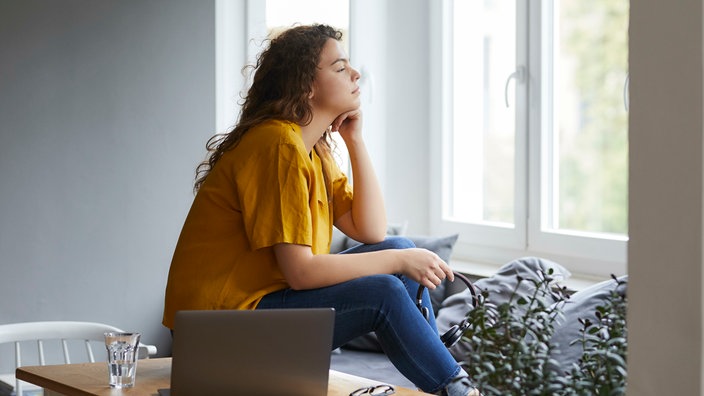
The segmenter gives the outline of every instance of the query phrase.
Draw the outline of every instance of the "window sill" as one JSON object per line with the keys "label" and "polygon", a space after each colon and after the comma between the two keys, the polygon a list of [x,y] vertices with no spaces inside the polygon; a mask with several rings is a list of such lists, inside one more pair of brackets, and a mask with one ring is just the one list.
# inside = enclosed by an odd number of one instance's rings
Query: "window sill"
{"label": "window sill", "polygon": [[[501,265],[489,263],[484,263],[464,260],[452,259],[449,264],[453,270],[467,275],[479,277],[489,277],[496,273],[501,266]],[[582,290],[606,279],[588,275],[575,273],[572,273],[571,277],[561,282],[569,289],[575,291]]]}

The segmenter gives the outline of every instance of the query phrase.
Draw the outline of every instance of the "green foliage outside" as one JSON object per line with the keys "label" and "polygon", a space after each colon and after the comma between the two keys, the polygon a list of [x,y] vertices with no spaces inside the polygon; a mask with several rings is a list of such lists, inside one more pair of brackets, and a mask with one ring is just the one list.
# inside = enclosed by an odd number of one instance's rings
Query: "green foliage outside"
{"label": "green foliage outside", "polygon": [[574,61],[574,88],[579,94],[579,117],[577,130],[560,130],[559,228],[587,231],[627,234],[628,196],[628,118],[624,103],[624,90],[628,69],[628,34],[629,0],[601,0],[583,1],[567,0],[559,2],[561,10],[563,50]]}

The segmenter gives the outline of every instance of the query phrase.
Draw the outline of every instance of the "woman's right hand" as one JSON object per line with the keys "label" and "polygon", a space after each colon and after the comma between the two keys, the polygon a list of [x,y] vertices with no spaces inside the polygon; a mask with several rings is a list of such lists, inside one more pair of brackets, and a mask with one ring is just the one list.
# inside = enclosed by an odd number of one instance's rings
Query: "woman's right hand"
{"label": "woman's right hand", "polygon": [[425,287],[432,290],[439,286],[446,277],[451,281],[454,281],[454,275],[448,264],[443,261],[437,254],[426,249],[418,248],[395,250],[401,256],[401,273]]}
{"label": "woman's right hand", "polygon": [[341,114],[335,119],[331,125],[331,130],[334,132],[338,132],[345,142],[350,142],[354,139],[361,137],[362,131],[362,113],[360,108],[351,110]]}

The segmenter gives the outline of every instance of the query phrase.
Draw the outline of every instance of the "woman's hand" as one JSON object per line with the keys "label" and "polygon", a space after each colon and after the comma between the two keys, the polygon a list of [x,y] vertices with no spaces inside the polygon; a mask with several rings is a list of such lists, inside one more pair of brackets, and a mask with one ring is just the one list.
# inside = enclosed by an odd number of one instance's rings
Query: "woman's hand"
{"label": "woman's hand", "polygon": [[362,132],[362,113],[360,108],[358,108],[341,114],[332,122],[331,127],[332,131],[338,131],[343,138],[347,143],[348,139],[353,140],[361,136]]}
{"label": "woman's hand", "polygon": [[396,251],[402,255],[402,273],[425,287],[432,290],[439,286],[445,278],[449,278],[450,281],[454,281],[454,275],[448,264],[443,261],[437,254],[426,249],[417,248],[411,249],[404,249]]}

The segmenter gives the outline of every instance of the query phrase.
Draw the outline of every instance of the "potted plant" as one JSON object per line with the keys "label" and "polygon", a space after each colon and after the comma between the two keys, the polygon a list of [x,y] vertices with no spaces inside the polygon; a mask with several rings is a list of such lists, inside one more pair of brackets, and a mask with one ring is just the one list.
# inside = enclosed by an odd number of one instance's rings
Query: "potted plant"
{"label": "potted plant", "polygon": [[[545,272],[540,271],[536,280],[516,276],[516,285],[508,301],[497,305],[491,302],[491,293],[485,289],[479,294],[477,304],[467,314],[468,327],[462,335],[467,350],[463,365],[483,395],[616,395],[625,394],[627,333],[626,322],[626,296],[614,290],[597,308],[594,316],[596,321],[580,318],[580,337],[571,342],[583,348],[582,357],[570,367],[560,367],[553,357],[559,348],[553,341],[553,336],[564,320],[563,310],[569,299],[569,292],[563,287],[556,286],[552,276],[552,269]],[[519,287],[526,282],[531,286],[529,295],[518,293]],[[626,281],[613,277],[618,287]]]}

